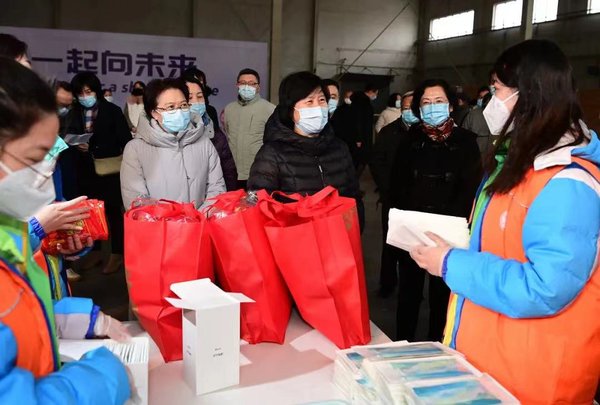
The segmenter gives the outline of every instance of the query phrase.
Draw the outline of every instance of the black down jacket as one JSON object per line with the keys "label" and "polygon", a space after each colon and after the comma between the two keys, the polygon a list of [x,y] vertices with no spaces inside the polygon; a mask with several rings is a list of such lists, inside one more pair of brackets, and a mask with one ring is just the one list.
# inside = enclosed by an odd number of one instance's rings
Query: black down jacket
{"label": "black down jacket", "polygon": [[312,195],[327,186],[334,186],[342,196],[354,198],[360,201],[359,187],[355,174],[351,156],[347,146],[343,141],[336,137],[328,124],[318,137],[311,138],[299,135],[281,123],[277,108],[267,122],[265,128],[264,143],[256,156],[250,172],[248,183],[248,190],[265,189],[269,192],[280,191],[287,193],[300,193],[306,195]]}

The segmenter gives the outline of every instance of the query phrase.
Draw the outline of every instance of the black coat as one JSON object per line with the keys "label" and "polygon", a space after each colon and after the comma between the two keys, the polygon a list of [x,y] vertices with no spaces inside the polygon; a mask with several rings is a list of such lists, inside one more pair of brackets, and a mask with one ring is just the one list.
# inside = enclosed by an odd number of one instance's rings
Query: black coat
{"label": "black coat", "polygon": [[444,142],[434,142],[423,133],[421,124],[416,124],[401,137],[392,171],[390,191],[393,207],[405,210],[411,210],[464,217],[469,217],[475,195],[482,176],[480,152],[476,140],[476,134],[458,127],[454,128],[449,138]]}
{"label": "black coat", "polygon": [[[93,125],[93,135],[90,140],[89,145],[89,151],[92,156],[96,158],[102,158],[121,156],[125,146],[132,138],[126,119],[121,109],[113,103],[108,102],[103,99],[98,99],[98,110],[96,118]],[[85,132],[84,110],[77,102],[66,118],[66,134],[81,134]]]}
{"label": "black coat", "polygon": [[321,190],[328,185],[335,187],[342,196],[360,199],[359,188],[350,154],[344,142],[336,137],[328,124],[318,137],[312,138],[299,135],[282,123],[276,109],[267,122],[265,128],[264,143],[255,158],[248,181],[248,189],[252,190],[265,189],[270,192],[275,191],[282,191],[286,193],[299,193],[307,195],[311,195]]}
{"label": "black coat", "polygon": [[371,160],[370,167],[373,178],[379,191],[380,197],[383,203],[389,206],[390,200],[390,193],[392,170],[395,158],[402,138],[405,137],[409,129],[402,119],[400,118],[383,127],[376,137]]}

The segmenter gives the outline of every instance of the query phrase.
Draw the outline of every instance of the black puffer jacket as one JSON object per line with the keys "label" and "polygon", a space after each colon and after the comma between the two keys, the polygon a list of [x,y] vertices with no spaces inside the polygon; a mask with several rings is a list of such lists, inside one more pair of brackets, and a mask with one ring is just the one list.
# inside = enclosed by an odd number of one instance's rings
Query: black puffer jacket
{"label": "black puffer jacket", "polygon": [[335,187],[342,196],[351,197],[360,200],[359,188],[350,154],[347,145],[341,140],[336,137],[328,124],[318,137],[312,138],[299,135],[282,123],[276,109],[267,122],[265,128],[264,143],[255,158],[248,181],[248,189],[252,190],[265,189],[269,192],[278,191],[311,195],[329,185]]}

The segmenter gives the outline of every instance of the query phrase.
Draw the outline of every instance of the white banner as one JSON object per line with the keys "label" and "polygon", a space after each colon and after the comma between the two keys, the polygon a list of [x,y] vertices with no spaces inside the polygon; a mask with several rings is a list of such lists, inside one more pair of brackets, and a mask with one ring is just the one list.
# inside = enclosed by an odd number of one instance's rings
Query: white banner
{"label": "white banner", "polygon": [[112,90],[115,104],[123,107],[135,81],[140,80],[147,84],[152,79],[168,77],[178,77],[186,67],[194,65],[206,73],[208,85],[214,89],[210,102],[220,112],[226,105],[237,97],[236,77],[239,71],[244,68],[252,68],[260,74],[262,83],[261,92],[264,98],[267,93],[269,80],[268,75],[268,48],[266,43],[177,37],[172,37],[81,31],[8,27],[0,27],[0,32],[12,34],[29,45],[29,56],[35,71],[47,78],[68,81],[79,71],[91,71],[97,74],[104,87]]}

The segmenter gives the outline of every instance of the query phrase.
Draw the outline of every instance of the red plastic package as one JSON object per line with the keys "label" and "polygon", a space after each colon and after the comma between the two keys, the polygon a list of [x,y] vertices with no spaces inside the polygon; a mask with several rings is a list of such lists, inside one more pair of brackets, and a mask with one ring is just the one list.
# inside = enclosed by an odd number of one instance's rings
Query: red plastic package
{"label": "red plastic package", "polygon": [[90,237],[94,240],[108,240],[109,234],[108,225],[106,220],[104,202],[99,200],[91,199],[87,199],[72,207],[75,208],[90,207],[89,218],[75,222],[77,226],[84,228],[80,231],[56,231],[49,234],[42,241],[42,248],[44,252],[51,255],[55,255],[59,254],[57,247],[58,244],[65,246],[67,242],[67,237],[77,234],[82,239],[86,239]]}

